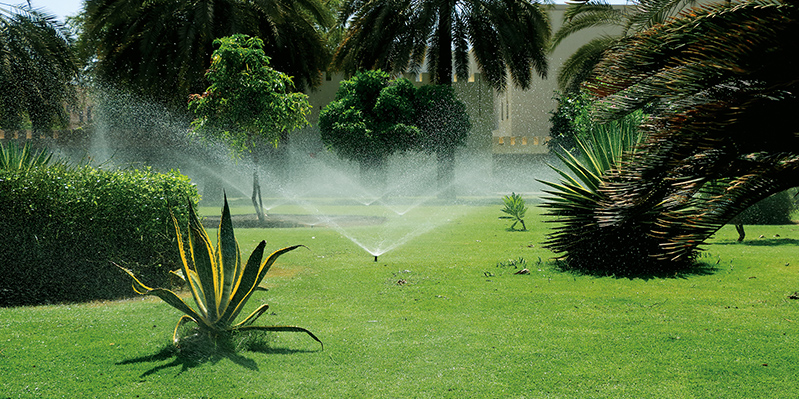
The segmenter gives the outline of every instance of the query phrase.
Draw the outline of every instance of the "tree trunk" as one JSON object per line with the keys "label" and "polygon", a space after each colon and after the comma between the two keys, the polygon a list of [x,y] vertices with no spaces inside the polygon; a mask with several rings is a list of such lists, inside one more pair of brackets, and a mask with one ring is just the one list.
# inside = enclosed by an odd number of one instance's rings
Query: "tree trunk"
{"label": "tree trunk", "polygon": [[257,169],[253,172],[253,190],[251,199],[254,206],[259,223],[263,224],[265,221],[265,215],[263,211],[263,204],[261,196],[261,190],[258,178],[258,174]]}
{"label": "tree trunk", "polygon": [[444,149],[436,153],[437,157],[437,182],[438,186],[441,190],[438,194],[438,198],[443,199],[456,199],[456,193],[453,185],[455,162],[455,155],[454,150]]}
{"label": "tree trunk", "polygon": [[739,235],[739,239],[738,237],[737,241],[740,242],[744,241],[745,237],[744,225],[742,224],[735,224],[735,227]]}
{"label": "tree trunk", "polygon": [[258,177],[258,167],[259,163],[258,148],[255,148],[253,138],[251,135],[247,137],[250,145],[253,162],[253,190],[251,199],[258,219],[262,225],[265,221],[265,215],[263,211],[263,205],[261,195],[261,189]]}

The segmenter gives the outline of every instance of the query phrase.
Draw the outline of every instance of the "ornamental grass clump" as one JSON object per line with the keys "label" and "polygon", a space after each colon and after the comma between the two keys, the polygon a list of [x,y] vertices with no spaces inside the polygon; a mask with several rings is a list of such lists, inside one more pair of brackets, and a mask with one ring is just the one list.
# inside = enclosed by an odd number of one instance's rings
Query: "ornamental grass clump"
{"label": "ornamental grass clump", "polygon": [[170,305],[185,313],[179,320],[173,334],[174,345],[179,345],[179,329],[184,323],[195,322],[200,332],[215,341],[239,332],[271,331],[304,332],[322,345],[322,341],[305,328],[294,326],[257,326],[251,325],[270,307],[264,303],[242,321],[234,324],[235,320],[259,285],[272,265],[279,256],[300,247],[300,244],[280,249],[267,256],[262,262],[266,241],[261,241],[251,255],[246,263],[242,263],[238,244],[234,236],[229,207],[225,196],[221,220],[218,232],[218,244],[215,249],[191,205],[189,206],[188,251],[186,249],[179,225],[173,217],[182,264],[180,273],[174,273],[184,280],[192,295],[197,306],[196,310],[187,305],[177,294],[170,290],[162,288],[150,288],[137,279],[129,270],[122,268],[133,280],[133,287],[136,292],[143,295],[156,295]]}

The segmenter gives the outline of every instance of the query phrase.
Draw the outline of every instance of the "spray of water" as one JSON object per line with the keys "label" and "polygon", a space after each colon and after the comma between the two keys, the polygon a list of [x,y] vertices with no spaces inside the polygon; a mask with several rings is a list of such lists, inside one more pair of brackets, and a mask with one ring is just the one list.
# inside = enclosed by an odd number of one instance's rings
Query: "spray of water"
{"label": "spray of water", "polygon": [[[310,225],[327,225],[374,257],[393,250],[458,217],[463,210],[453,206],[441,207],[449,212],[436,217],[419,218],[414,216],[414,209],[435,204],[440,193],[450,189],[459,195],[484,196],[497,199],[510,192],[538,193],[543,186],[535,179],[554,180],[556,175],[541,160],[525,165],[510,164],[497,169],[490,155],[459,153],[453,181],[443,188],[438,181],[435,155],[419,153],[406,153],[392,156],[386,161],[385,185],[362,185],[359,166],[340,159],[324,149],[313,127],[297,133],[299,140],[289,139],[286,170],[290,171],[287,176],[275,172],[274,164],[253,165],[246,157],[234,159],[229,148],[222,144],[201,143],[188,138],[188,121],[173,117],[160,108],[110,89],[102,96],[103,109],[97,116],[96,130],[92,140],[92,157],[103,162],[112,154],[119,158],[117,164],[147,163],[158,169],[179,169],[199,185],[204,197],[216,198],[224,188],[230,196],[250,197],[252,190],[252,176],[257,166],[265,202],[262,209],[268,212],[281,205],[298,205],[309,215],[314,215],[317,220]],[[335,216],[324,212],[312,201],[316,198],[337,199],[369,208],[368,215],[384,210],[386,222],[367,234],[339,222]],[[138,135],[126,146],[116,144],[132,130]]]}

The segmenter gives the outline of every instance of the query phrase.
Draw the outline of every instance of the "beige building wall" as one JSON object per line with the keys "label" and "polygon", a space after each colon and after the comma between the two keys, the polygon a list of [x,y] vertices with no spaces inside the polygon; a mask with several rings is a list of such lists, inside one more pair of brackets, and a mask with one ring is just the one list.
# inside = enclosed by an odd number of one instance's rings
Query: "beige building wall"
{"label": "beige building wall", "polygon": [[[555,93],[557,89],[556,77],[562,63],[581,46],[595,37],[615,33],[599,28],[586,30],[563,41],[550,56],[548,76],[545,80],[536,75],[529,90],[522,90],[509,83],[506,91],[498,92],[487,86],[474,63],[469,67],[472,74],[466,82],[452,82],[460,99],[466,103],[472,127],[466,148],[469,153],[488,156],[508,154],[531,155],[548,153],[550,117],[556,106]],[[341,73],[327,73],[322,86],[307,92],[313,111],[309,117],[310,127],[292,134],[292,142],[312,151],[323,151],[318,131],[319,112],[329,103],[333,101],[340,82],[348,78]],[[562,26],[566,4],[550,5],[549,15],[554,33]],[[427,73],[403,75],[417,85],[430,84],[430,79]]]}
{"label": "beige building wall", "polygon": [[[551,125],[549,119],[557,104],[554,97],[557,90],[557,75],[563,62],[581,46],[598,36],[619,33],[598,28],[583,31],[564,40],[549,57],[549,70],[546,80],[536,75],[530,89],[522,90],[510,84],[505,93],[496,93],[495,111],[498,127],[492,131],[492,154],[543,154],[549,151],[547,144],[550,139],[549,133]],[[562,25],[566,4],[552,5],[549,14],[554,34]]]}

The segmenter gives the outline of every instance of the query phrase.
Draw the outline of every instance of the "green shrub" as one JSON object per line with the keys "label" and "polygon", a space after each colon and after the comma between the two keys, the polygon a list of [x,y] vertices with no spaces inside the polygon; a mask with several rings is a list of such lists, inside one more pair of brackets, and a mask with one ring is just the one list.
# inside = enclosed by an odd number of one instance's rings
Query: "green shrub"
{"label": "green shrub", "polygon": [[793,190],[778,193],[764,199],[745,210],[731,221],[730,224],[765,224],[769,225],[792,224],[791,213],[797,208],[794,199]]}
{"label": "green shrub", "polygon": [[6,306],[116,298],[133,294],[129,283],[111,262],[119,263],[135,271],[145,281],[157,284],[168,283],[169,270],[178,268],[180,259],[170,215],[171,211],[180,221],[188,219],[187,198],[195,204],[198,200],[197,191],[188,178],[174,171],[164,174],[147,169],[107,171],[87,166],[71,167],[56,165],[23,171],[0,171],[0,235],[4,238],[0,250],[0,306]]}

